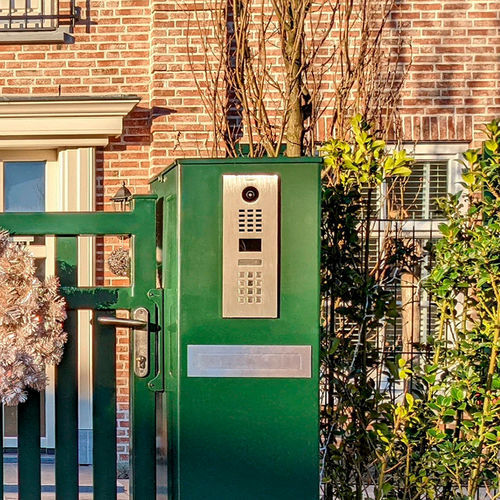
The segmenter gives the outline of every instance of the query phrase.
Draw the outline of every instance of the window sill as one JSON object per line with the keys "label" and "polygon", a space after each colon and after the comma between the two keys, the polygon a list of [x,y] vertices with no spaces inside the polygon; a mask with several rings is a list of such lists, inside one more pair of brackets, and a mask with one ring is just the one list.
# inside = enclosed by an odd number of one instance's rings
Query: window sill
{"label": "window sill", "polygon": [[69,34],[66,29],[60,28],[53,30],[48,30],[32,31],[28,30],[8,31],[0,31],[0,45],[15,44],[43,44],[47,43],[62,44],[69,44],[74,43],[74,37]]}

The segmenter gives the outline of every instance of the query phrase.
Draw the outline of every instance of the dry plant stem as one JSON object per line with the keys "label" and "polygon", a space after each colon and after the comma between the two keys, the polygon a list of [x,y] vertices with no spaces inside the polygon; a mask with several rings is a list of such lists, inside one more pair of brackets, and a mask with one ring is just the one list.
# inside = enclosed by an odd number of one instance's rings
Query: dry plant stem
{"label": "dry plant stem", "polygon": [[485,440],[485,420],[489,412],[491,403],[491,393],[493,377],[497,369],[498,359],[498,346],[500,338],[500,293],[494,280],[492,280],[492,285],[497,302],[497,308],[494,314],[490,314],[491,318],[494,322],[494,332],[486,382],[485,395],[483,406],[482,418],[479,430],[478,457],[479,458],[474,468],[468,487],[468,495],[475,496],[479,487],[479,478],[483,465],[489,454],[483,449]]}
{"label": "dry plant stem", "polygon": [[[400,88],[406,72],[399,67],[400,41],[384,46],[389,34],[388,24],[395,0],[327,0],[320,2],[308,0],[208,0],[195,8],[189,7],[190,26],[185,43],[200,47],[205,63],[195,62],[191,49],[187,53],[202,103],[211,119],[213,131],[212,155],[224,154],[234,156],[240,154],[239,141],[249,142],[249,156],[278,156],[286,143],[288,157],[315,153],[319,120],[333,103],[331,131],[341,139],[347,131],[349,117],[360,112],[387,136],[394,120]],[[335,78],[325,86],[326,78],[330,79],[332,74]],[[276,49],[282,57],[276,60]]]}

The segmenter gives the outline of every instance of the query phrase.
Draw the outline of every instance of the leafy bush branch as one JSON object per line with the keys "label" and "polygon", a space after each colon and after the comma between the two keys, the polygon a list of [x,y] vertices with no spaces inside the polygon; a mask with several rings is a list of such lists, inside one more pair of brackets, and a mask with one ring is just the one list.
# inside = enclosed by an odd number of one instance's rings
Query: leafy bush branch
{"label": "leafy bush branch", "polygon": [[393,407],[382,386],[382,380],[392,384],[398,376],[397,367],[392,363],[392,372],[386,368],[391,365],[389,353],[378,349],[376,339],[384,323],[396,317],[397,310],[393,294],[387,287],[394,275],[383,270],[396,266],[404,257],[404,252],[393,250],[384,254],[374,266],[369,265],[369,245],[372,229],[371,221],[376,215],[374,201],[383,183],[395,177],[410,175],[412,161],[404,151],[388,151],[385,142],[378,137],[367,122],[358,115],[352,121],[349,140],[333,139],[323,147],[325,162],[323,190],[322,249],[323,267],[322,282],[324,302],[323,335],[323,377],[325,394],[322,419],[322,479],[325,484],[327,498],[366,498],[367,484],[377,484],[377,476],[382,456],[392,452],[387,449],[390,430],[395,426]]}

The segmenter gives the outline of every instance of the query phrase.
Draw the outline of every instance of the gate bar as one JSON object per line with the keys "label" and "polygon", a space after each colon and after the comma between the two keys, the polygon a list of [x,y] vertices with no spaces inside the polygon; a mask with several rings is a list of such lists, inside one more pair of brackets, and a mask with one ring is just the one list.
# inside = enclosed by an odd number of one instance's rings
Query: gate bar
{"label": "gate bar", "polygon": [[116,339],[114,326],[100,325],[96,320],[96,313],[94,312],[92,321],[93,327],[92,364],[93,408],[93,478],[94,500],[111,500],[116,499],[117,491],[117,441],[116,437],[117,431],[116,424]]}
{"label": "gate bar", "polygon": [[28,390],[28,400],[18,406],[18,484],[19,498],[23,500],[39,500],[41,497],[41,466],[40,443],[40,393],[33,390]]}
{"label": "gate bar", "polygon": [[137,234],[143,232],[145,221],[143,217],[138,217],[136,212],[149,212],[146,206],[150,200],[155,200],[157,195],[138,195],[133,197],[133,210],[129,212],[58,212],[2,213],[0,219],[0,225],[9,229],[13,234],[24,235],[47,235],[66,236],[89,235],[101,236],[106,235]]}
{"label": "gate bar", "polygon": [[[78,315],[76,310],[68,310],[64,327],[68,337],[61,362],[56,368],[55,383],[55,422],[55,466],[56,496],[57,500],[78,500],[79,490],[78,447]],[[57,273],[62,285],[77,285],[78,244],[76,236],[70,238],[57,238],[56,243]]]}

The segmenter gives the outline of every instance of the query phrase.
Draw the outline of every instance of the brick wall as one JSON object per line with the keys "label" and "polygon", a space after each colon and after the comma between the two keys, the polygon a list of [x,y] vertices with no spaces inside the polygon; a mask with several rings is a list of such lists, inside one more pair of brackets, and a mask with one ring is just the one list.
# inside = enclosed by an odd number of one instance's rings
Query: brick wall
{"label": "brick wall", "polygon": [[400,7],[400,12],[394,15],[393,26],[401,29],[402,35],[411,41],[411,52],[407,50],[405,56],[406,61],[413,60],[407,81],[404,87],[401,106],[405,138],[409,140],[469,141],[480,138],[479,130],[482,124],[500,115],[500,5],[499,1],[405,0]]}
{"label": "brick wall", "polygon": [[[133,94],[141,97],[141,103],[125,120],[124,134],[97,151],[97,206],[99,210],[112,210],[109,200],[125,179],[134,194],[148,191],[147,180],[177,157],[206,155],[210,150],[211,133],[210,120],[202,106],[189,65],[188,50],[191,15],[188,11],[204,3],[172,0],[102,0],[90,2],[90,11],[87,17],[85,1],[76,0],[88,20],[77,26],[74,33],[75,43],[67,45],[0,45],[0,94],[4,96],[99,95]],[[407,140],[436,141],[471,141],[476,138],[481,124],[500,114],[500,2],[488,0],[400,0],[399,11],[394,14],[389,27],[412,44],[405,49],[401,62],[411,66],[402,94],[401,113],[404,135]],[[119,460],[126,460],[128,432],[128,338],[126,332],[120,332],[117,339],[118,417]],[[118,283],[107,274],[103,256],[121,242],[101,241],[99,263],[99,283]],[[201,49],[191,43],[192,62],[203,64]],[[327,111],[321,131],[329,129]],[[187,12],[180,9],[179,4],[184,4]]]}

